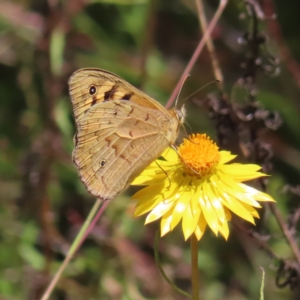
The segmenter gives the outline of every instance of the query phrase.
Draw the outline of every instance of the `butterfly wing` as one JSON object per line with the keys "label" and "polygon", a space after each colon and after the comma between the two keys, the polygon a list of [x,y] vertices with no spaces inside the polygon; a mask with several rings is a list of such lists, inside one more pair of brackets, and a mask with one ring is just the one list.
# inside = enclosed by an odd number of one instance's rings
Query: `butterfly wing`
{"label": "butterfly wing", "polygon": [[[136,103],[142,106],[158,110],[162,112],[166,116],[168,116],[168,112],[161,104],[116,75],[105,70],[86,68],[85,69],[81,69],[73,73],[69,81],[69,89],[76,123],[80,120],[91,107],[98,103],[116,100],[125,100]],[[91,93],[95,87],[95,94]]]}
{"label": "butterfly wing", "polygon": [[174,111],[168,111],[157,102],[112,73],[96,69],[83,69],[74,73],[69,82],[70,92],[77,128],[77,134],[75,138],[75,149],[73,153],[73,159],[79,170],[81,179],[91,194],[104,200],[114,198],[117,194],[126,189],[132,180],[148,165],[162,153],[164,149],[175,142],[179,125],[178,119]]}
{"label": "butterfly wing", "polygon": [[169,144],[168,140],[162,135],[162,129],[163,125],[159,111],[146,109],[139,105],[134,103],[129,104],[122,100],[117,100],[106,103],[101,103],[96,105],[86,113],[86,116],[79,121],[75,150],[73,154],[73,159],[79,170],[81,179],[91,194],[102,199],[111,199],[126,188],[135,177],[160,154]]}

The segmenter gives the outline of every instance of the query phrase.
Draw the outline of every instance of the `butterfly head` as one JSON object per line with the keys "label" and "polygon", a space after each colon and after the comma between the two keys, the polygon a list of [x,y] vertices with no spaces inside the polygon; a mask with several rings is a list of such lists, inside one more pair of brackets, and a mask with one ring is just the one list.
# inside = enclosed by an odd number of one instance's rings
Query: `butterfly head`
{"label": "butterfly head", "polygon": [[175,110],[178,120],[179,126],[183,124],[185,120],[186,116],[186,109],[184,105],[181,105],[183,106],[179,109],[176,108]]}

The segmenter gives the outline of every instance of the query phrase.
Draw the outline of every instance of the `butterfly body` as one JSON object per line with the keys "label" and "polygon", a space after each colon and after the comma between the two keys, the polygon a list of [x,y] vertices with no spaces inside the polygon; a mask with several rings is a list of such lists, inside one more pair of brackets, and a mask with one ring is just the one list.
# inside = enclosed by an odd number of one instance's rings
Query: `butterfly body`
{"label": "butterfly body", "polygon": [[148,165],[154,160],[170,145],[175,143],[180,125],[184,116],[176,110],[167,110],[160,104],[119,77],[109,72],[98,69],[81,69],[73,74],[69,81],[69,89],[72,102],[77,130],[75,138],[75,149],[73,153],[73,159],[79,171],[81,180],[91,194],[104,200],[108,200],[113,198],[122,191],[126,189],[133,179]]}

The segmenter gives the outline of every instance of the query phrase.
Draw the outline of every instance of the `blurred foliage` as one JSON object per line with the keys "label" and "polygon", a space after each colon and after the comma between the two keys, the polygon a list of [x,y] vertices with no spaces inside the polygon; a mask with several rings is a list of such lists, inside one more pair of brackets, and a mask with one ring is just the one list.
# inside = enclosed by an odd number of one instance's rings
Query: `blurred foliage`
{"label": "blurred foliage", "polygon": [[[99,67],[115,73],[137,86],[162,103],[166,102],[201,37],[195,2],[191,0],[103,0],[93,1],[71,0],[0,0],[0,191],[0,299],[39,299],[62,260],[94,202],[81,183],[71,159],[75,131],[67,83],[72,72],[81,67]],[[300,169],[299,98],[300,82],[299,1],[264,0],[260,1],[236,1],[230,2],[212,35],[224,78],[224,92],[220,92],[214,82],[189,98],[200,87],[215,80],[208,51],[204,50],[179,95],[180,104],[186,97],[188,132],[206,132],[219,142],[220,147],[239,154],[239,160],[260,163],[271,176],[266,189],[277,201],[281,216],[297,245]],[[66,270],[51,299],[185,299],[164,282],[154,262],[153,243],[158,223],[143,227],[143,218],[132,219],[133,204],[129,197],[136,189],[131,188],[111,202],[105,213]],[[201,272],[201,299],[259,299],[262,272],[260,266],[266,271],[265,286],[265,299],[299,299],[299,277],[296,271],[290,276],[282,273],[280,266],[286,260],[295,261],[293,253],[270,207],[264,207],[256,228],[248,224],[231,225],[232,230],[228,241],[216,237],[208,230],[199,244],[199,268]],[[190,290],[189,243],[184,241],[179,229],[160,241],[160,252],[163,268],[171,279],[182,289]],[[242,121],[224,123],[224,116],[229,120],[230,114],[218,112],[213,105],[225,98]],[[204,1],[207,18],[213,17],[218,1]],[[262,158],[256,155],[254,149],[259,142],[264,145],[268,155]],[[255,131],[244,131],[254,119],[264,124]],[[275,277],[288,281],[282,288],[277,287]],[[250,40],[254,27],[260,40]],[[253,50],[258,54],[253,64]],[[225,133],[230,128],[232,135]]]}

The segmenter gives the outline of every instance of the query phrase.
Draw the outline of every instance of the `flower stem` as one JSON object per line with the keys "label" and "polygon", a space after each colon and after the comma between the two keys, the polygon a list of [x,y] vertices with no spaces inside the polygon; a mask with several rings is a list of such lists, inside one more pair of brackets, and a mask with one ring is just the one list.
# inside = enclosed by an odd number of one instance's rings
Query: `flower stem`
{"label": "flower stem", "polygon": [[191,257],[192,277],[192,299],[195,300],[199,300],[199,281],[198,262],[198,241],[195,235],[193,234],[191,237],[190,241],[191,253]]}
{"label": "flower stem", "polygon": [[[99,220],[98,219],[99,217],[107,205],[102,205],[101,209],[99,211],[99,208],[103,202],[102,200],[98,199],[97,199],[86,220],[78,234],[69,250],[65,259],[57,272],[48,286],[41,299],[41,300],[45,300],[49,299],[50,295],[55,287],[63,272],[72,258],[76,251],[78,249],[85,238],[87,234],[91,229],[90,225],[93,224],[93,219]],[[109,201],[105,202],[103,203],[109,203],[107,202]],[[96,216],[97,211],[98,213]]]}
{"label": "flower stem", "polygon": [[168,283],[178,292],[180,293],[189,299],[192,299],[190,295],[186,292],[177,287],[167,276],[164,271],[162,267],[160,262],[158,250],[159,246],[159,232],[157,231],[155,235],[154,249],[155,259],[156,264],[163,277],[166,281]]}

